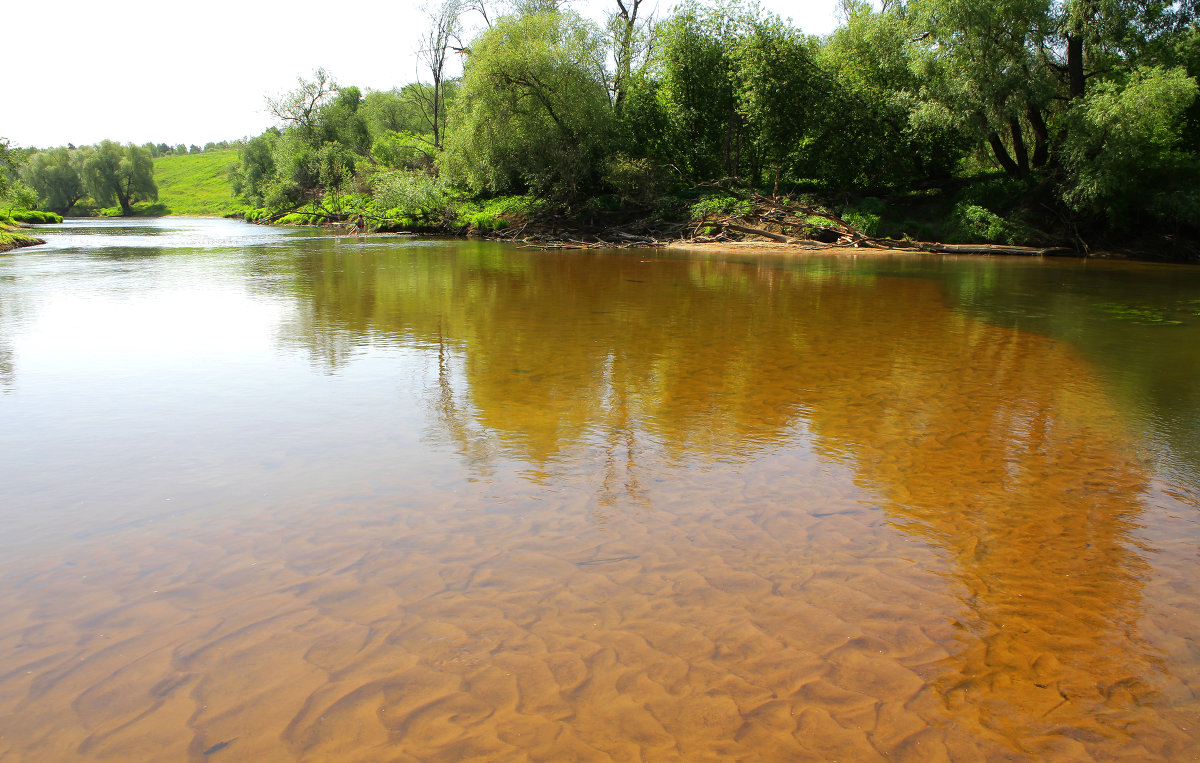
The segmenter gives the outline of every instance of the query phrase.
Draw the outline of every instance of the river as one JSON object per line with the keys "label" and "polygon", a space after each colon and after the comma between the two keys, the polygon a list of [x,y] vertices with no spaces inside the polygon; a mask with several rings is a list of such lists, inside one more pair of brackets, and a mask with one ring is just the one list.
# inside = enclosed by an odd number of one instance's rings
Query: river
{"label": "river", "polygon": [[819,253],[757,256],[644,250],[544,252],[491,242],[399,237],[348,238],[220,220],[71,221],[39,231],[48,244],[0,258],[0,761],[321,760],[1175,760],[1200,758],[1200,267],[1121,262]]}

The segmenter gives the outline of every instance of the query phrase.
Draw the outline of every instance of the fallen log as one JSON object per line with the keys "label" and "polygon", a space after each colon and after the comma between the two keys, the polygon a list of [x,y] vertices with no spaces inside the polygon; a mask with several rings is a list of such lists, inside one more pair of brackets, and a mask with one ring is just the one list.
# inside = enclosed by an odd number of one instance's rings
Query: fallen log
{"label": "fallen log", "polygon": [[755,235],[764,237],[782,243],[797,243],[801,240],[784,235],[746,226],[726,222],[721,225],[728,230],[749,235]]}
{"label": "fallen log", "polygon": [[916,248],[922,251],[933,253],[962,254],[995,254],[1037,256],[1045,256],[1060,253],[1067,253],[1072,250],[1062,247],[1055,247],[1045,248],[1004,245],[980,244],[946,244],[919,242],[914,242]]}

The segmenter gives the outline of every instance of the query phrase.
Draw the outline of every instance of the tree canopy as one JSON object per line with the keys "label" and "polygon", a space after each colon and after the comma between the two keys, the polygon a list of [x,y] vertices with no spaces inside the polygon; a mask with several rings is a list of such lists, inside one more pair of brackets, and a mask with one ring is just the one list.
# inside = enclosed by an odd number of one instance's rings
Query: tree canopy
{"label": "tree canopy", "polygon": [[[477,2],[442,0],[430,6],[424,78],[378,93],[340,86],[324,68],[269,104],[280,124],[244,144],[234,186],[246,203],[281,212],[306,206],[329,213],[347,203],[382,210],[383,196],[418,210],[415,198],[530,193],[562,205],[609,194],[644,204],[650,194],[731,177],[773,191],[802,188],[863,195],[974,182],[970,179],[1006,176],[999,203],[982,191],[962,203],[978,220],[1038,208],[1049,218],[1129,228],[1149,222],[1200,230],[1200,106],[1196,98],[1200,59],[1195,0],[1167,3],[1138,0],[889,0],[881,4],[843,0],[844,22],[830,35],[818,39],[748,2],[687,0],[659,19],[647,14],[641,0],[615,0],[602,26],[552,0],[509,3],[499,16]],[[463,16],[477,10],[485,24],[470,34]],[[449,77],[451,56],[462,56],[462,78]]]}

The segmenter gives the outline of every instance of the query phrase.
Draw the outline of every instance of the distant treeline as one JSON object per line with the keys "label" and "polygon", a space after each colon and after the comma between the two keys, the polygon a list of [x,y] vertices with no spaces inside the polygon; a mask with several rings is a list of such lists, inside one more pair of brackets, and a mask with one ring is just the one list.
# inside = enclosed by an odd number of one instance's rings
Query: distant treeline
{"label": "distant treeline", "polygon": [[0,145],[0,210],[18,219],[17,210],[47,210],[58,215],[77,214],[95,214],[130,215],[135,203],[157,201],[158,190],[154,177],[154,159],[165,156],[198,154],[229,149],[242,145],[241,141],[209,142],[204,147],[147,143],[140,145],[103,141],[97,145],[77,147],[73,144],[44,150],[12,148],[5,142]]}
{"label": "distant treeline", "polygon": [[214,151],[223,151],[244,146],[244,141],[227,141],[209,142],[203,146],[179,144],[173,146],[163,143],[147,143],[143,145],[153,158],[170,155],[199,154]]}

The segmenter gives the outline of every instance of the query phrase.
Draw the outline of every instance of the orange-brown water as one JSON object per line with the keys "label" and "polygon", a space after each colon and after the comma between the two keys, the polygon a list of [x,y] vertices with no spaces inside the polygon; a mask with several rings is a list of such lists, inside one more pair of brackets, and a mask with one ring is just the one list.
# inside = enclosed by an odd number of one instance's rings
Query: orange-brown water
{"label": "orange-brown water", "polygon": [[[325,248],[293,267],[267,255],[254,266],[286,296],[287,316],[273,331],[278,347],[311,357],[314,403],[331,421],[268,455],[233,439],[210,443],[237,452],[245,471],[222,470],[193,504],[225,503],[220,509],[78,533],[0,559],[0,761],[847,760],[1194,759],[1200,756],[1195,490],[1156,473],[1136,420],[1091,361],[1064,340],[989,323],[952,308],[940,281],[697,261],[545,256],[487,249],[478,257]],[[342,439],[341,406],[319,395],[319,383],[335,384],[338,398],[369,394],[373,408],[411,406],[408,437],[391,443],[363,422],[365,445]],[[397,371],[380,387],[352,380],[357,363]],[[311,476],[311,463],[325,463],[336,479]]]}

